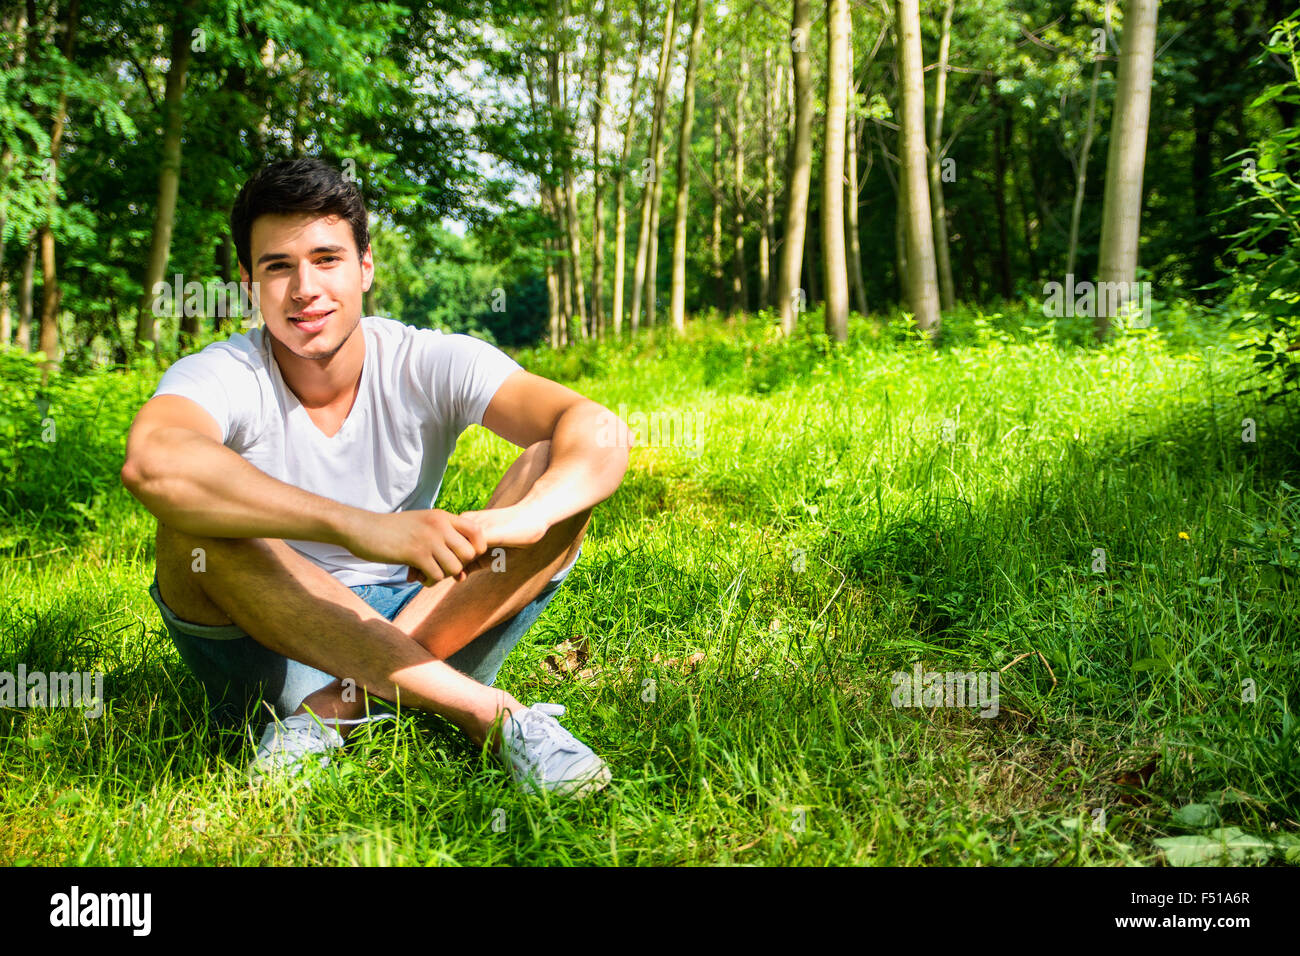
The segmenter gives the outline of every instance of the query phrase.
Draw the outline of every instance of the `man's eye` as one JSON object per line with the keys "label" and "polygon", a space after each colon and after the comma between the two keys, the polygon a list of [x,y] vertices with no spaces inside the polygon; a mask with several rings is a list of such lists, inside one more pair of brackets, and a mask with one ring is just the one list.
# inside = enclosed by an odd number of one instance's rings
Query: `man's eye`
{"label": "man's eye", "polygon": [[[277,262],[271,264],[266,267],[267,271],[278,271],[282,268],[287,268],[287,264],[282,262]],[[342,261],[342,257],[334,255],[329,255],[317,261],[321,263],[336,261]]]}

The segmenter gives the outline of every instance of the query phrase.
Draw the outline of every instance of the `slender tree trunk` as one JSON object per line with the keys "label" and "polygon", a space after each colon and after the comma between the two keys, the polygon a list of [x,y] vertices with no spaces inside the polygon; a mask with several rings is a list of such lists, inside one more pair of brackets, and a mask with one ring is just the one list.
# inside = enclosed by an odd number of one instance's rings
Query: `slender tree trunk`
{"label": "slender tree trunk", "polygon": [[861,261],[859,210],[858,143],[856,115],[857,101],[857,85],[855,81],[848,111],[846,138],[848,178],[846,184],[845,208],[846,212],[845,230],[848,238],[848,266],[850,283],[858,312],[865,316],[868,312]]}
{"label": "slender tree trunk", "polygon": [[[172,30],[170,57],[163,107],[163,123],[162,162],[160,168],[150,253],[144,277],[141,299],[138,307],[135,340],[138,347],[150,342],[156,359],[161,359],[161,354],[153,307],[155,284],[164,280],[174,222],[182,156],[183,99],[191,53],[191,30],[189,26],[192,4],[186,2]],[[187,318],[181,303],[181,346],[189,345],[197,335],[198,326],[197,316]]]}
{"label": "slender tree trunk", "polygon": [[1076,168],[1076,178],[1069,233],[1066,269],[1066,273],[1072,275],[1075,271],[1081,215],[1085,194],[1088,164],[1095,131],[1096,103],[1101,59],[1094,54],[1094,67],[1091,81],[1086,126],[1081,152]]}
{"label": "slender tree trunk", "polygon": [[609,0],[604,0],[599,21],[599,34],[596,70],[597,82],[593,106],[593,235],[591,313],[592,333],[596,338],[604,338],[606,334],[606,317],[603,303],[605,230],[604,221],[604,185],[601,140],[603,101],[605,94],[605,61],[609,8]]}
{"label": "slender tree trunk", "polygon": [[[660,192],[662,160],[662,128],[679,0],[673,0],[666,13],[663,42],[661,48],[652,122],[648,174],[642,196],[638,249],[634,270],[631,312],[631,327],[634,334],[638,328],[642,294],[653,304],[653,276],[647,276],[655,269],[653,236],[657,198]],[[647,322],[653,321],[653,314],[647,314]]]}
{"label": "slender tree trunk", "polygon": [[918,0],[895,0],[900,46],[901,121],[904,147],[901,177],[907,181],[907,223],[908,301],[918,327],[932,337],[937,333],[941,322],[930,205],[926,179],[925,108]]}
{"label": "slender tree trunk", "polygon": [[715,86],[712,97],[714,118],[713,125],[712,164],[712,204],[711,261],[714,305],[720,312],[725,306],[725,289],[722,252],[722,217],[723,211],[722,168],[721,164],[723,127],[722,120],[722,99],[720,95],[722,53],[721,47],[714,45],[714,68]]}
{"label": "slender tree trunk", "polygon": [[793,91],[793,134],[791,138],[789,172],[778,292],[782,332],[788,336],[794,332],[798,313],[806,303],[806,294],[800,286],[800,271],[803,258],[811,173],[811,131],[813,104],[808,47],[810,40],[810,0],[793,0],[793,8],[791,36]]}
{"label": "slender tree trunk", "polygon": [[[231,281],[232,254],[233,249],[229,232],[225,231],[217,242],[215,251],[214,262],[219,281],[226,283]],[[213,317],[213,331],[220,333],[228,321],[233,304],[227,299],[224,308]]]}
{"label": "slender tree trunk", "polygon": [[928,167],[931,198],[933,202],[934,233],[942,309],[951,309],[955,304],[955,292],[948,239],[947,220],[941,171],[942,155],[942,135],[945,109],[951,26],[955,0],[947,0],[942,18],[935,90],[935,95]]}
{"label": "slender tree trunk", "polygon": [[[548,340],[552,349],[559,349],[563,341],[562,332],[568,321],[564,300],[564,279],[560,268],[563,262],[560,246],[561,229],[557,193],[554,182],[554,118],[555,106],[558,99],[557,65],[548,54],[546,58],[547,96],[546,131],[551,134],[546,140],[550,145],[536,155],[539,172],[539,199],[544,218],[552,224],[551,235],[542,242],[545,255],[548,296]],[[524,72],[532,117],[539,114],[536,90],[532,79],[537,70],[529,66]]]}
{"label": "slender tree trunk", "polygon": [[732,304],[732,314],[747,311],[749,300],[744,238],[745,221],[744,173],[745,167],[745,100],[748,82],[748,61],[742,58],[740,65],[740,77],[736,92],[733,155],[734,234]]}
{"label": "slender tree trunk", "polygon": [[[5,266],[7,247],[5,239],[5,227],[7,223],[8,193],[9,176],[13,161],[12,149],[6,141],[0,154],[0,276],[4,277],[0,282],[0,345],[8,348],[13,331],[10,303],[10,284]],[[4,32],[13,36],[13,65],[20,69],[25,65],[28,38],[26,11],[16,5],[13,10],[3,15],[2,24]]]}
{"label": "slender tree trunk", "polygon": [[628,113],[615,186],[615,255],[613,301],[613,330],[616,337],[621,336],[625,291],[627,218],[626,197],[627,164],[634,133],[637,127],[637,98],[641,76],[640,66],[648,33],[649,14],[642,5],[636,58],[630,90]]}
{"label": "slender tree trunk", "polygon": [[[57,185],[58,163],[67,114],[67,82],[64,76],[54,114],[50,141],[49,188],[45,219],[39,230],[39,245],[42,265],[43,293],[39,348],[47,357],[42,365],[42,383],[46,382],[51,371],[60,363],[59,345],[58,313],[61,296],[56,267],[56,255],[53,225]],[[79,0],[71,0],[66,16],[63,55],[68,62],[72,60],[79,15]]]}
{"label": "slender tree trunk", "polygon": [[[1158,0],[1129,0],[1125,5],[1125,16],[1104,193],[1099,260],[1099,282],[1104,283],[1125,283],[1132,297],[1137,268],[1144,170],[1158,8]],[[1098,341],[1106,338],[1116,305],[1111,296],[1098,295],[1095,330]]]}
{"label": "slender tree trunk", "polygon": [[8,277],[3,268],[3,261],[0,261],[0,275],[4,276],[0,280],[0,348],[9,348],[12,335],[12,319],[10,303],[10,283]]}
{"label": "slender tree trunk", "polygon": [[760,287],[759,308],[768,308],[772,301],[772,280],[771,269],[772,251],[775,238],[775,168],[773,139],[774,131],[772,100],[773,85],[771,81],[771,50],[765,43],[764,49],[762,77],[763,83],[763,214],[759,253]]}
{"label": "slender tree trunk", "polygon": [[[573,172],[573,140],[571,133],[567,39],[569,12],[568,0],[564,0],[562,7],[563,19],[559,33],[560,95],[559,121],[561,130],[560,147],[562,157],[564,218],[572,286],[580,337],[584,338],[588,335],[585,287],[583,279],[579,221]],[[583,86],[579,77],[579,90]],[[566,334],[571,331],[566,324]]]}
{"label": "slender tree trunk", "polygon": [[847,129],[847,105],[852,60],[850,0],[828,0],[827,9],[828,53],[827,88],[822,195],[821,233],[826,295],[825,328],[827,336],[839,342],[846,342],[849,298],[844,226],[844,171]]}
{"label": "slender tree trunk", "polygon": [[701,35],[702,13],[705,0],[696,0],[688,52],[679,137],[674,223],[674,240],[670,314],[673,327],[679,333],[685,332],[686,250],[688,199],[689,194],[691,134],[693,128],[697,54]]}
{"label": "slender tree trunk", "polygon": [[547,178],[550,206],[555,226],[557,257],[556,267],[559,286],[559,321],[558,346],[567,345],[569,324],[574,313],[574,294],[568,247],[567,206],[564,194],[562,169],[557,183],[555,166],[563,162],[564,149],[562,142],[565,125],[561,114],[560,69],[558,50],[558,24],[555,29],[557,36],[547,51],[548,99],[550,110],[551,153],[550,174]]}
{"label": "slender tree trunk", "polygon": [[818,184],[814,179],[810,184],[810,199],[805,247],[804,274],[807,285],[808,302],[811,308],[824,302],[822,286],[822,270],[820,266],[820,239],[821,211],[817,203],[813,203],[813,197],[818,195],[817,190]]}
{"label": "slender tree trunk", "polygon": [[[5,265],[6,254],[5,228],[7,221],[7,205],[8,199],[7,186],[12,159],[12,150],[6,145],[0,155],[0,347],[8,347],[12,331],[12,322],[9,295],[10,286]],[[13,32],[13,23],[6,17],[4,23],[5,32]],[[18,45],[20,49],[24,46],[21,33],[19,33]]]}
{"label": "slender tree trunk", "polygon": [[19,299],[18,322],[14,344],[26,352],[31,352],[31,331],[34,309],[34,281],[35,263],[38,245],[37,240],[37,233],[33,232],[27,239],[23,268],[19,289]]}

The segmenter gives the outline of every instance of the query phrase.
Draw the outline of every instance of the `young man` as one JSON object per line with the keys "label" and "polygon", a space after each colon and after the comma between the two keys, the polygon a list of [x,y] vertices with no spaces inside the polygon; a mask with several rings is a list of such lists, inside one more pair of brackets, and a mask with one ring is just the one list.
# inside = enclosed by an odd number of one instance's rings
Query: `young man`
{"label": "young man", "polygon": [[[183,659],[219,705],[264,700],[274,711],[252,764],[254,778],[342,746],[349,729],[372,718],[365,694],[440,714],[501,755],[521,788],[579,795],[605,786],[611,775],[603,761],[554,720],[565,708],[547,703],[527,707],[492,683],[504,658],[552,597],[577,559],[592,507],[615,492],[628,467],[627,427],[605,408],[558,384],[527,372],[497,348],[465,335],[447,335],[360,313],[374,273],[365,206],[356,187],[319,159],[271,163],[244,184],[230,218],[243,283],[248,283],[265,325],[178,360],[130,427],[121,480],[158,520],[155,578],[150,592]],[[457,437],[471,424],[481,424],[524,450],[502,477],[484,510],[454,514],[432,508]]]}

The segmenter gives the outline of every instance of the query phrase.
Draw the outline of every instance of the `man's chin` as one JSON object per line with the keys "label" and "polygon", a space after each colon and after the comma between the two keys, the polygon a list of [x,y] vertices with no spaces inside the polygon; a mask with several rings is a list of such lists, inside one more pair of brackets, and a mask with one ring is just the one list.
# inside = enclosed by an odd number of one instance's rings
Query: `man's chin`
{"label": "man's chin", "polygon": [[304,342],[294,340],[302,337],[291,324],[285,331],[289,337],[289,341],[278,335],[273,336],[282,347],[297,357],[307,360],[325,361],[332,358],[345,346],[360,323],[359,318],[352,328],[331,348],[324,345],[322,333],[327,329],[328,325],[313,337]]}

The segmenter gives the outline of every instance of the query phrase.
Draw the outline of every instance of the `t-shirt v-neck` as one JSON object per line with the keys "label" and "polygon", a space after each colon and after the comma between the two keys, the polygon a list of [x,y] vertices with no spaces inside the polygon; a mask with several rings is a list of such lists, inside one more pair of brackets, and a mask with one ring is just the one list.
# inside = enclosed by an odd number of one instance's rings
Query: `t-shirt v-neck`
{"label": "t-shirt v-neck", "polygon": [[[339,428],[333,435],[327,436],[313,420],[297,395],[288,387],[272,351],[269,362],[273,368],[278,387],[287,395],[290,405],[289,413],[297,432],[308,432],[313,439],[331,446],[345,443],[357,429],[356,422],[365,418],[369,400],[369,385],[371,369],[374,363],[371,356],[372,349],[366,343],[362,369],[352,406]],[[357,331],[365,342],[365,330],[359,327]]]}

